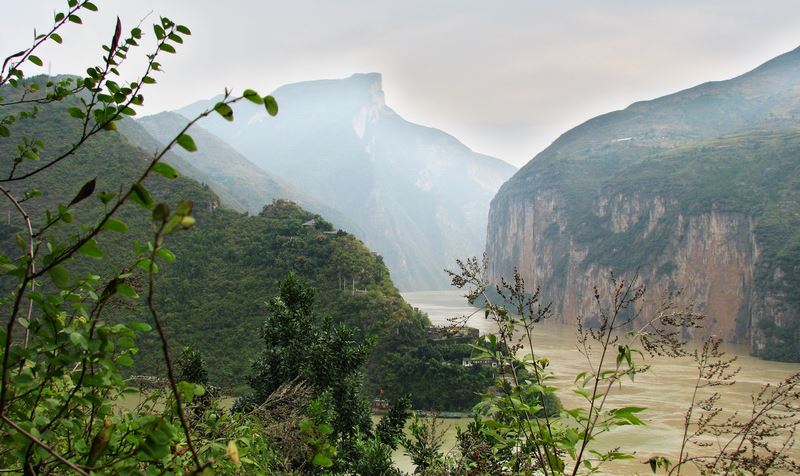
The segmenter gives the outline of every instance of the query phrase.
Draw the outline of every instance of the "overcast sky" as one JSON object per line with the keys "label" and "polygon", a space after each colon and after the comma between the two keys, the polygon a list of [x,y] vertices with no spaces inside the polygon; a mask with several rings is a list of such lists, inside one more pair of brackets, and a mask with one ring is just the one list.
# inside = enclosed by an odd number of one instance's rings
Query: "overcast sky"
{"label": "overcast sky", "polygon": [[[83,15],[84,25],[71,25],[62,32],[66,44],[41,52],[53,73],[81,73],[99,58],[98,41],[110,39],[117,14],[128,29],[151,11],[150,21],[162,14],[193,29],[193,36],[177,55],[165,58],[160,84],[146,92],[146,113],[154,113],[218,94],[225,88],[253,87],[264,94],[286,83],[313,79],[345,77],[355,72],[381,72],[388,105],[407,119],[451,133],[473,149],[521,166],[566,130],[598,114],[625,107],[632,102],[661,96],[702,82],[733,77],[800,45],[800,0],[631,0],[627,1],[511,0],[496,1],[458,0],[286,0],[281,2],[261,0],[95,0],[101,13]],[[51,25],[53,12],[67,1],[37,0],[5,3],[0,21],[0,53],[15,52],[29,45],[34,25],[43,30]]]}

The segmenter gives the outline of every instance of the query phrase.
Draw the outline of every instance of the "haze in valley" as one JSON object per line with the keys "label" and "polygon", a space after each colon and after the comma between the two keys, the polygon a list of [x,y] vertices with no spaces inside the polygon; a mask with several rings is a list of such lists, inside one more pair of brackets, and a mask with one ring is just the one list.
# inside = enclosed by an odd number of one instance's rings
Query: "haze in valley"
{"label": "haze in valley", "polygon": [[[191,102],[220,94],[224,86],[241,89],[252,86],[265,93],[285,84],[316,79],[349,77],[353,73],[378,71],[384,75],[384,88],[396,112],[409,121],[446,130],[473,150],[521,166],[568,129],[593,116],[708,81],[733,77],[799,45],[800,2],[789,0],[734,0],[647,2],[631,0],[609,2],[520,0],[485,2],[453,0],[364,1],[346,0],[336,2],[235,0],[222,3],[209,0],[141,0],[109,4],[96,15],[85,15],[83,27],[70,27],[69,40],[61,47],[42,50],[54,73],[79,72],[98,59],[100,51],[82,46],[110,39],[115,14],[129,27],[152,11],[189,25],[194,34],[177,55],[163,62],[167,73],[159,77],[160,86],[147,90],[145,110],[148,114],[179,108]],[[0,48],[6,52],[25,44],[32,38],[31,25],[48,25],[60,0],[8,3],[0,20]]]}

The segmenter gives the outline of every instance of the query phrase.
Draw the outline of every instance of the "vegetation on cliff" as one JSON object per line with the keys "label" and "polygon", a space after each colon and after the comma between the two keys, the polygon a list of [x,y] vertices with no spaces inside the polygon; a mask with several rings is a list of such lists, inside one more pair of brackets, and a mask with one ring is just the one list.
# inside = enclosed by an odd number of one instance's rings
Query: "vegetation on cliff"
{"label": "vegetation on cliff", "polygon": [[[475,344],[480,357],[495,363],[494,386],[474,408],[475,420],[459,437],[459,452],[443,457],[435,427],[414,417],[407,436],[403,432],[411,399],[396,398],[376,427],[370,420],[361,372],[374,341],[387,342],[400,357],[432,369],[442,385],[467,371],[450,361],[463,350],[451,342],[435,343],[425,336],[425,318],[401,302],[380,260],[347,234],[289,202],[277,201],[252,218],[224,209],[209,188],[183,178],[164,160],[170,148],[197,149],[188,124],[161,150],[149,156],[113,132],[124,115],[133,115],[141,104],[140,85],[151,83],[161,53],[173,53],[191,33],[187,27],[162,16],[152,26],[156,52],[145,55],[145,74],[120,86],[116,67],[145,40],[138,26],[125,38],[120,19],[100,65],[89,70],[87,78],[25,79],[23,68],[44,63],[34,54],[42,42],[63,42],[57,31],[97,8],[91,1],[67,0],[66,9],[55,14],[54,26],[22,52],[9,56],[0,69],[0,153],[9,168],[0,177],[0,192],[9,207],[0,265],[5,294],[0,303],[5,312],[0,337],[0,471],[27,475],[90,474],[300,474],[399,475],[390,453],[402,445],[422,474],[594,474],[610,461],[633,458],[628,449],[595,450],[594,438],[621,425],[641,425],[641,407],[614,407],[606,395],[648,369],[644,351],[694,357],[698,372],[692,404],[688,411],[679,459],[673,462],[654,455],[648,462],[653,471],[677,472],[689,464],[708,472],[764,474],[774,469],[800,470],[787,451],[799,424],[800,373],[755,395],[751,417],[723,416],[718,393],[703,390],[729,382],[734,373],[711,339],[701,350],[687,355],[680,334],[701,316],[666,304],[645,328],[619,336],[630,317],[627,311],[644,293],[635,283],[613,282],[615,293],[606,300],[597,295],[599,327],[579,329],[587,370],[576,377],[573,391],[584,399],[577,408],[561,408],[547,358],[535,354],[530,334],[551,312],[518,278],[497,288],[505,303],[490,302],[480,264],[472,258],[452,275],[454,286],[466,288],[471,303],[481,294],[487,301],[484,314],[498,325],[498,333]],[[228,412],[210,378],[224,360],[187,347],[176,359],[174,336],[194,323],[177,310],[214,311],[194,305],[192,300],[211,300],[212,294],[196,293],[193,281],[235,294],[227,299],[244,301],[252,290],[231,288],[229,263],[245,270],[233,278],[259,281],[261,267],[280,267],[266,258],[287,261],[284,265],[295,269],[268,294],[263,325],[252,350],[258,357],[246,373],[250,391]],[[343,277],[317,295],[332,294],[327,307],[315,307],[315,292],[299,277],[325,267],[315,259],[335,264],[328,274],[350,272],[349,294]],[[241,95],[226,95],[196,118],[216,114],[233,121],[232,104],[246,99],[277,115],[276,99],[246,89]],[[163,376],[126,377],[127,370],[155,355]],[[710,454],[688,453],[686,446],[708,447],[703,436],[712,436],[725,444]],[[152,331],[153,341],[137,347],[136,338]],[[216,310],[215,320],[246,318]],[[338,298],[344,323],[333,323]],[[244,235],[224,229],[233,226],[255,230]],[[240,340],[225,352],[239,351],[246,341]],[[401,369],[398,380],[412,375]]]}
{"label": "vegetation on cliff", "polygon": [[[624,110],[599,116],[565,133],[547,149],[535,157],[501,188],[492,204],[490,232],[508,225],[512,206],[543,199],[543,193],[556,198],[555,208],[564,219],[560,226],[539,238],[552,242],[561,255],[550,257],[555,266],[547,282],[573,286],[563,282],[566,268],[577,263],[584,270],[595,267],[631,274],[637,270],[647,275],[670,276],[676,269],[672,255],[686,243],[685,231],[692,217],[713,213],[740,216],[754,224],[737,237],[756,259],[752,270],[741,270],[742,275],[754,274],[755,292],[746,296],[738,316],[723,316],[737,321],[737,340],[753,343],[753,350],[766,358],[800,361],[799,334],[800,306],[793,291],[800,283],[800,225],[796,211],[800,205],[797,187],[800,176],[800,143],[798,139],[800,48],[783,55],[736,79],[706,84],[662,98],[634,104]],[[500,272],[510,275],[520,250],[502,255],[491,250],[500,244],[489,242],[488,249]],[[570,257],[567,244],[586,251]],[[608,210],[625,201],[630,209]],[[675,282],[676,289],[690,283]],[[654,209],[656,200],[664,210]]]}

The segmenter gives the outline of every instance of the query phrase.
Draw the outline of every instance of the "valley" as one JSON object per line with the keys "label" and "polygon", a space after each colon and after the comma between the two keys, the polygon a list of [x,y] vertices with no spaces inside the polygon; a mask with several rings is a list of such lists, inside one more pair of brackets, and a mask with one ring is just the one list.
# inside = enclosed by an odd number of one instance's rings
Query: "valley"
{"label": "valley", "polygon": [[[764,475],[800,474],[800,52],[795,28],[780,28],[780,17],[795,18],[784,0],[756,12],[739,0],[719,5],[582,5],[580,9],[534,3],[376,2],[361,5],[254,2],[157,5],[165,12],[130,14],[156,0],[113,5],[119,12],[99,12],[98,0],[58,0],[27,44],[17,30],[39,3],[9,6],[0,24],[15,43],[0,67],[0,427],[0,472],[27,476],[120,474],[393,476]],[[175,10],[185,13],[192,27],[171,18]],[[111,27],[100,32],[92,16]]]}

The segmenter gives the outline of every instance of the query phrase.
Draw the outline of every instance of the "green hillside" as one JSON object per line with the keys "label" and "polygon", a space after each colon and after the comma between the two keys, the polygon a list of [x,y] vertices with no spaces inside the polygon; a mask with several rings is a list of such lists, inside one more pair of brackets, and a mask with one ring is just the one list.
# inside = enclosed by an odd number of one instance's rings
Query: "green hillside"
{"label": "green hillside", "polygon": [[[360,330],[360,337],[377,336],[378,342],[368,366],[368,394],[375,395],[382,387],[390,397],[415,389],[415,405],[449,410],[465,408],[478,400],[474,393],[486,388],[487,376],[479,372],[471,372],[447,360],[455,361],[452,349],[428,341],[425,330],[428,319],[405,303],[394,286],[383,261],[349,233],[334,230],[328,222],[290,202],[275,202],[254,217],[224,208],[217,197],[207,186],[183,177],[171,180],[155,175],[146,185],[158,200],[174,205],[179,199],[192,199],[197,225],[190,230],[170,237],[165,246],[177,256],[177,261],[161,265],[156,296],[174,348],[189,344],[201,350],[209,364],[210,382],[234,392],[243,386],[252,360],[259,350],[258,330],[265,318],[265,302],[277,293],[276,283],[292,270],[316,288],[319,311]],[[88,178],[97,177],[96,192],[116,192],[122,183],[129,183],[144,167],[147,154],[116,132],[105,132],[64,164],[41,173],[35,182],[28,183],[44,193],[30,202],[34,220],[44,220],[44,210],[69,201]],[[18,123],[10,140],[0,142],[0,153],[9,157],[13,152],[8,145],[21,136],[40,138],[47,146],[47,156],[57,152],[58,144],[67,145],[80,123],[67,114],[68,104],[41,108],[37,120]],[[145,243],[150,225],[149,214],[132,204],[124,208],[120,216],[132,230],[120,240],[108,232],[97,241],[116,270],[131,265],[133,238]],[[144,337],[135,370],[144,373],[158,372],[159,350],[154,336]],[[85,200],[71,211],[83,222],[90,222],[104,210],[99,200]],[[13,257],[16,253],[13,236],[19,231],[14,222],[0,227],[3,250]],[[89,258],[80,257],[66,265],[74,277],[87,268]],[[141,306],[117,306],[121,320],[143,311]],[[77,232],[74,224],[54,228],[54,236]],[[463,398],[452,398],[445,389],[463,388]],[[436,374],[436,386],[425,380]],[[458,352],[470,353],[464,345]]]}

